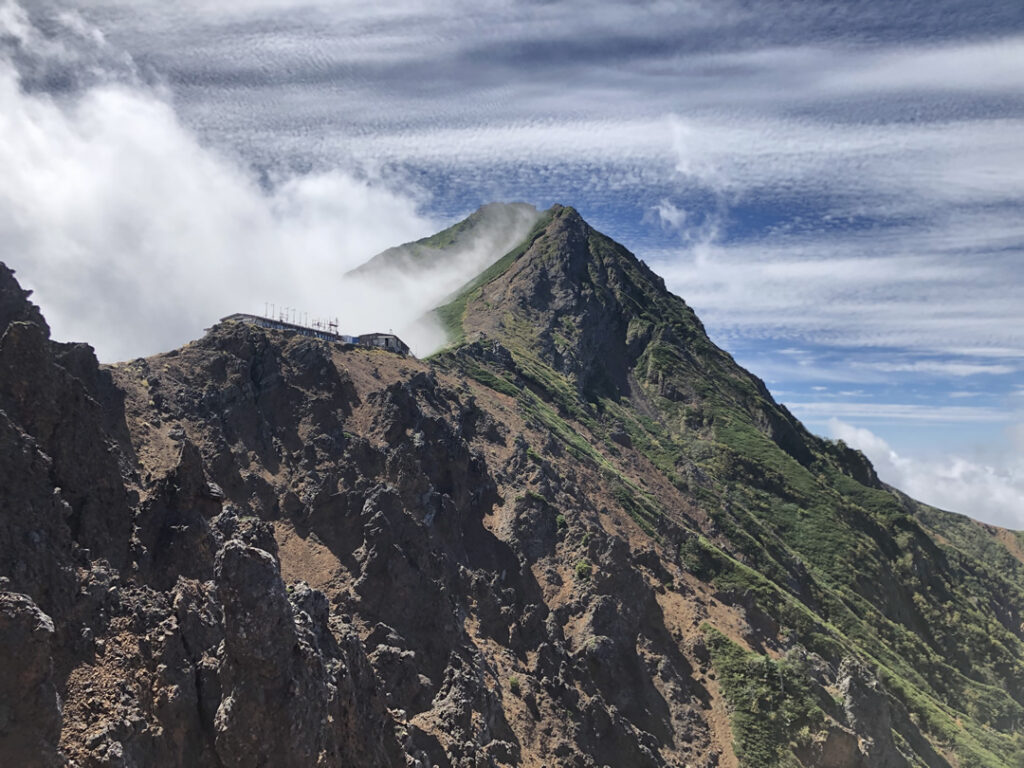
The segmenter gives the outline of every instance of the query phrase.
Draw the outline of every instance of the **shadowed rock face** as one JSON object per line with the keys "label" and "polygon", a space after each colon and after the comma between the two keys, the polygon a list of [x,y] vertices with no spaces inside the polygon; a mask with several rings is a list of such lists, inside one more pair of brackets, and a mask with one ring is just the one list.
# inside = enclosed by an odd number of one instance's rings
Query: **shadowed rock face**
{"label": "shadowed rock face", "polygon": [[49,457],[50,483],[60,489],[60,498],[70,507],[66,520],[77,543],[117,567],[124,566],[130,529],[130,499],[121,474],[131,458],[123,455],[119,440],[128,437],[122,417],[117,425],[116,393],[100,371],[91,349],[83,345],[61,345],[49,341],[49,329],[36,308],[28,302],[28,292],[20,290],[6,265],[0,265],[0,410]]}
{"label": "shadowed rock face", "polygon": [[0,754],[9,765],[49,767],[63,765],[64,761],[57,748],[61,727],[61,709],[53,674],[52,649],[53,623],[27,595],[0,591],[0,657],[4,660],[0,670]]}
{"label": "shadowed rock face", "polygon": [[214,721],[217,755],[226,766],[314,766],[330,741],[327,717],[330,680],[311,633],[296,627],[293,610],[274,558],[267,552],[231,540],[216,556],[218,598],[224,610],[224,632],[223,656],[219,670],[223,695]]}
{"label": "shadowed rock face", "polygon": [[22,322],[36,325],[42,329],[45,336],[49,337],[49,328],[38,308],[28,300],[32,292],[21,288],[14,276],[14,272],[5,264],[0,263],[0,327],[5,329],[14,322]]}
{"label": "shadowed rock face", "polygon": [[590,228],[574,210],[558,206],[547,213],[524,243],[455,300],[460,345],[427,362],[228,322],[175,352],[112,367],[98,366],[88,346],[57,344],[8,269],[0,268],[0,656],[0,744],[2,764],[108,766],[662,766],[883,766],[1020,765],[1016,732],[1024,722],[1021,622],[1024,612],[1024,569],[1003,533],[921,506],[880,486],[864,456],[813,437],[705,335],[694,314],[626,250]]}

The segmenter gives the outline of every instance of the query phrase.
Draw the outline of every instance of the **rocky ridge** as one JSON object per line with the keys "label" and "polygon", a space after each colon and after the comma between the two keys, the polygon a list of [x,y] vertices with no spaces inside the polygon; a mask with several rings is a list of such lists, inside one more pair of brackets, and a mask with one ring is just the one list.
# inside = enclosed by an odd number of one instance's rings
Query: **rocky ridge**
{"label": "rocky ridge", "polygon": [[14,765],[437,766],[894,766],[1015,765],[1022,754],[1024,567],[1003,533],[920,505],[882,486],[862,455],[812,436],[705,335],[694,313],[624,248],[591,229],[573,209],[557,206],[541,218],[530,235],[442,308],[454,345],[428,362],[227,322],[177,351],[114,366],[99,366],[86,345],[57,344],[7,267],[0,267],[0,629],[3,657],[17,661],[0,672],[0,755]]}

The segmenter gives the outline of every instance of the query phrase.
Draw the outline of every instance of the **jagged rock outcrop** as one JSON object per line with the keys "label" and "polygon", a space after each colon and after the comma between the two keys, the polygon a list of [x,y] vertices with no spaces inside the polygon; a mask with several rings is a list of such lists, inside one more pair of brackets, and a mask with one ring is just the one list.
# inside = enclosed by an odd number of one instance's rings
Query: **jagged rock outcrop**
{"label": "jagged rock outcrop", "polygon": [[51,768],[64,765],[65,761],[57,748],[61,727],[61,705],[54,678],[52,655],[53,622],[27,595],[9,592],[0,592],[0,671],[0,752],[5,764],[36,768]]}
{"label": "jagged rock outcrop", "polygon": [[327,715],[329,694],[327,674],[310,630],[296,626],[291,605],[274,558],[268,553],[232,540],[216,555],[217,594],[224,613],[224,649],[219,672],[223,695],[214,720],[217,753],[224,766],[307,766],[321,764],[321,755],[331,751]]}
{"label": "jagged rock outcrop", "polygon": [[0,329],[5,329],[13,323],[20,322],[32,324],[41,328],[46,336],[49,336],[50,329],[38,307],[29,300],[33,292],[23,289],[20,285],[14,275],[14,271],[5,264],[0,263]]}
{"label": "jagged rock outcrop", "polygon": [[10,590],[29,593],[51,613],[64,617],[69,616],[76,585],[72,536],[67,521],[71,511],[59,490],[55,488],[51,479],[52,459],[40,450],[37,443],[14,423],[4,411],[0,410],[0,499],[0,570]]}
{"label": "jagged rock outcrop", "polygon": [[157,481],[139,510],[132,539],[132,556],[141,576],[156,589],[168,590],[182,577],[205,581],[213,578],[213,563],[218,544],[218,537],[210,522],[221,512],[224,495],[219,486],[207,480],[199,451],[191,441],[184,437],[180,443],[180,453],[175,467]]}
{"label": "jagged rock outcrop", "polygon": [[125,565],[131,516],[129,496],[121,472],[129,459],[122,456],[116,437],[107,433],[107,415],[83,381],[64,367],[70,346],[76,349],[70,357],[78,368],[89,367],[98,372],[98,365],[89,351],[82,362],[79,345],[59,345],[49,341],[49,329],[5,265],[0,265],[0,317],[9,321],[0,327],[0,407],[11,421],[32,438],[49,459],[50,481],[70,508],[67,521],[77,543],[117,567]]}
{"label": "jagged rock outcrop", "polygon": [[892,737],[892,722],[888,697],[871,671],[854,659],[845,659],[839,670],[838,689],[843,698],[843,706],[849,725],[857,735],[864,764],[881,768],[906,768],[910,764],[897,748]]}

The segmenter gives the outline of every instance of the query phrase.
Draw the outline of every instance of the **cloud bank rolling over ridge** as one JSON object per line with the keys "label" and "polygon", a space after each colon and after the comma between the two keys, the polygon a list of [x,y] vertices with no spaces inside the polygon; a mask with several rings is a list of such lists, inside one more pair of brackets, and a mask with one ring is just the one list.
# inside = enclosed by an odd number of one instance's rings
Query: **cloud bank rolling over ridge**
{"label": "cloud bank rolling over ridge", "polygon": [[[438,274],[412,283],[395,276],[371,292],[363,282],[342,279],[345,272],[387,246],[436,231],[437,222],[420,214],[416,190],[398,193],[384,180],[364,171],[332,171],[275,179],[264,187],[257,176],[227,155],[202,145],[177,116],[165,96],[134,80],[134,67],[126,66],[104,78],[99,68],[85,87],[62,98],[43,91],[27,91],[12,61],[0,62],[0,163],[0,225],[7,253],[27,284],[35,289],[57,337],[90,340],[105,361],[176,347],[230,310],[258,311],[268,301],[342,318],[349,333],[409,325],[463,280],[461,274]],[[81,63],[75,51],[41,38],[24,12],[10,3],[2,7],[8,38],[18,35],[22,62],[35,56],[34,79],[46,81],[47,70]],[[104,48],[102,37],[86,39]]]}

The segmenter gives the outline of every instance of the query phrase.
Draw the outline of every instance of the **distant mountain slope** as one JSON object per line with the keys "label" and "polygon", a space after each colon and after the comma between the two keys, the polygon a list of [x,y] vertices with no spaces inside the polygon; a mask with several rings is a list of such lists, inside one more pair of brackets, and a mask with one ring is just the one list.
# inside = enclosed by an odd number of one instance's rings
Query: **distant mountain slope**
{"label": "distant mountain slope", "polygon": [[[451,344],[428,361],[227,321],[177,351],[115,366],[98,366],[87,346],[57,344],[6,266],[0,272],[0,659],[0,763],[21,765],[299,766],[627,766],[887,768],[1024,765],[1024,572],[1020,535],[922,505],[881,483],[862,454],[811,434],[751,375],[711,342],[693,311],[625,248],[593,229],[570,207],[517,219],[517,241],[489,246],[479,274],[438,310]],[[474,240],[480,219],[391,258],[445,270],[446,246]]]}
{"label": "distant mountain slope", "polygon": [[391,271],[401,272],[405,274],[435,271],[457,265],[465,269],[464,274],[472,274],[473,269],[482,270],[521,241],[540,214],[534,206],[524,203],[491,203],[481,207],[467,218],[436,234],[416,241],[387,249],[347,274],[354,276],[367,277]]}

